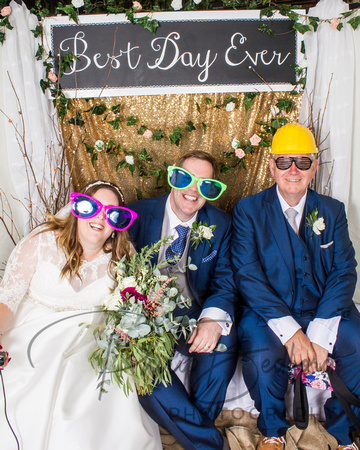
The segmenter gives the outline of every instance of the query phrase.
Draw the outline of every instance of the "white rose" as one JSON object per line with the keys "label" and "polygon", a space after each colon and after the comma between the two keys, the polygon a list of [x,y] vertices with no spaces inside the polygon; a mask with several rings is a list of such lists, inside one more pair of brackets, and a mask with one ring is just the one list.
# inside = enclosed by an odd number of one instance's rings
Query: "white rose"
{"label": "white rose", "polygon": [[235,108],[235,104],[234,102],[230,102],[228,103],[227,103],[226,107],[226,111],[230,112],[234,110]]}
{"label": "white rose", "polygon": [[236,139],[234,138],[231,145],[232,147],[232,148],[236,149],[240,147],[237,146],[240,146],[240,142]]}
{"label": "white rose", "polygon": [[195,4],[200,4],[202,0],[193,0]]}
{"label": "white rose", "polygon": [[119,295],[118,295],[114,293],[112,294],[110,294],[103,299],[103,301],[102,306],[105,307],[106,310],[110,310],[114,311],[118,309],[119,303]]}
{"label": "white rose", "polygon": [[210,227],[200,226],[199,229],[199,231],[204,238],[209,240],[210,239],[213,237],[213,233]]}
{"label": "white rose", "polygon": [[125,156],[125,158],[126,162],[130,165],[134,165],[134,157],[129,155]]}
{"label": "white rose", "polygon": [[298,67],[304,69],[302,68],[306,68],[308,65],[307,60],[303,58],[298,64]]}
{"label": "white rose", "polygon": [[325,225],[324,220],[322,217],[317,220],[317,221],[314,222],[313,227],[313,231],[314,231],[316,235],[320,235],[321,231],[323,231],[325,229]]}
{"label": "white rose", "polygon": [[174,10],[178,10],[182,9],[182,0],[173,0],[171,4],[171,6]]}
{"label": "white rose", "polygon": [[98,140],[97,142],[96,140],[95,147],[98,152],[99,152],[103,150],[104,148],[104,142],[102,140]]}
{"label": "white rose", "polygon": [[79,8],[83,6],[84,4],[84,0],[72,0],[71,4],[72,2],[72,4],[75,8]]}
{"label": "white rose", "polygon": [[133,287],[135,288],[137,287],[136,280],[134,276],[128,276],[130,277],[125,277],[120,280],[119,284],[120,290],[122,290],[129,287]]}

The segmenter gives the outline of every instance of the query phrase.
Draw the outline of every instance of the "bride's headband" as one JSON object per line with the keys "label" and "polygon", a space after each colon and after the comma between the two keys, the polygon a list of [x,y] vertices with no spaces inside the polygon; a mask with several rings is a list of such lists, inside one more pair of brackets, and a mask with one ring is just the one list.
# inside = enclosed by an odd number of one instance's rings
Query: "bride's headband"
{"label": "bride's headband", "polygon": [[[87,186],[86,187],[85,192],[87,192],[91,187],[101,185],[110,186],[118,192],[122,200],[123,204],[125,204],[125,202],[123,194],[119,187],[118,187],[114,184],[113,183],[99,180],[98,181],[91,183]],[[71,203],[69,202],[55,214],[56,217],[61,218],[66,218],[70,213],[71,215]]]}
{"label": "bride's headband", "polygon": [[103,185],[110,186],[117,191],[121,198],[123,203],[125,204],[125,200],[122,192],[119,187],[114,184],[110,182],[98,180],[98,181],[91,183],[87,186],[86,187],[85,192],[87,192],[91,187],[99,185]]}

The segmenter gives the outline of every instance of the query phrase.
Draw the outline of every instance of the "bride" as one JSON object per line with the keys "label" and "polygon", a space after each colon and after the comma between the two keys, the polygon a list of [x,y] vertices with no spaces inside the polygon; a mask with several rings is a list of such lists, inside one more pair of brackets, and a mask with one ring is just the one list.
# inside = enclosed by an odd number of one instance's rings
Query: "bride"
{"label": "bride", "polygon": [[103,321],[103,314],[99,309],[102,300],[115,283],[112,275],[114,262],[133,251],[126,230],[136,217],[136,213],[122,207],[124,200],[119,188],[108,182],[97,181],[88,185],[81,193],[71,195],[71,212],[64,219],[53,216],[21,241],[10,256],[0,290],[0,341],[6,354],[2,373],[5,390],[9,425],[4,416],[4,397],[0,386],[0,446],[9,450],[16,449],[18,439],[21,450],[114,450],[162,449],[158,427],[140,406],[135,389],[127,398],[116,384],[109,385],[107,393],[100,393],[96,374],[87,359],[96,346],[92,327],[79,326],[80,322],[97,325]]}

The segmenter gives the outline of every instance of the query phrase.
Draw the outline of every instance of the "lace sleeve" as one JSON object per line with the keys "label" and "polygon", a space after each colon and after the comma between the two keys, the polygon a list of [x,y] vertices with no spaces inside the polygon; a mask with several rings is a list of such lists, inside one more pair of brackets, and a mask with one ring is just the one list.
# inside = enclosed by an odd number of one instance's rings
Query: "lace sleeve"
{"label": "lace sleeve", "polygon": [[4,304],[13,312],[15,312],[19,304],[25,295],[37,266],[39,255],[39,243],[41,240],[42,234],[31,233],[19,242],[9,257],[2,282],[0,286],[0,303]]}

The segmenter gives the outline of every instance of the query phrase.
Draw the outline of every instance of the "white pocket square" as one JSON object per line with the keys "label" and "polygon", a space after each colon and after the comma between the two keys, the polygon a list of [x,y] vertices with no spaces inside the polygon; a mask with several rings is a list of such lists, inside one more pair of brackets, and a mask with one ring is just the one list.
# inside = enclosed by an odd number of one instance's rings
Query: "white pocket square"
{"label": "white pocket square", "polygon": [[332,241],[326,244],[320,245],[321,248],[325,249],[331,246],[332,244],[333,246],[334,241]]}

